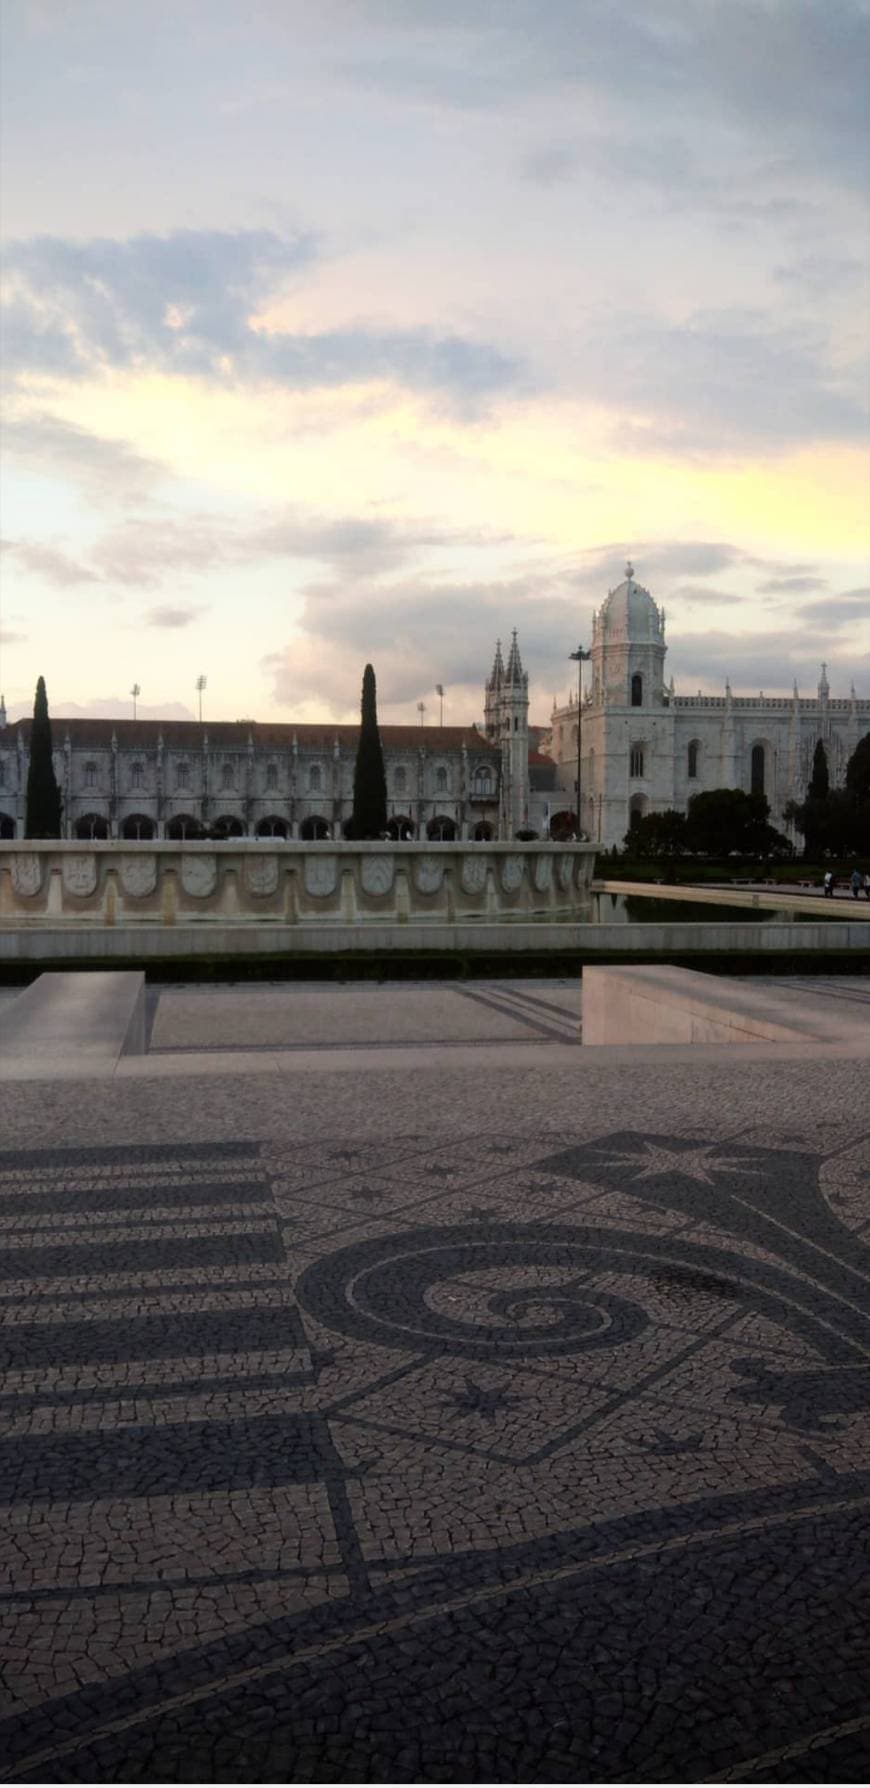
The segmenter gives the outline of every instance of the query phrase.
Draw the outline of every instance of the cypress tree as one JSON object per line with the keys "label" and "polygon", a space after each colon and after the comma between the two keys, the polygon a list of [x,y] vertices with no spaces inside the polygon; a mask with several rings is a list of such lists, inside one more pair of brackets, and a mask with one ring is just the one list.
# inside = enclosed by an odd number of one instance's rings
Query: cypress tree
{"label": "cypress tree", "polygon": [[37,683],[30,741],[30,756],[26,794],[26,836],[30,838],[59,838],[61,830],[61,795],[54,771],[52,755],[52,736],[44,678],[40,676]]}
{"label": "cypress tree", "polygon": [[371,664],[366,664],[363,677],[361,708],[361,724],[354,775],[352,834],[354,839],[379,838],[387,829],[387,803],[385,770],[377,719],[375,674]]}
{"label": "cypress tree", "polygon": [[814,752],[811,778],[808,793],[811,800],[825,801],[829,793],[829,776],[826,752],[823,741],[819,739],[816,744]]}

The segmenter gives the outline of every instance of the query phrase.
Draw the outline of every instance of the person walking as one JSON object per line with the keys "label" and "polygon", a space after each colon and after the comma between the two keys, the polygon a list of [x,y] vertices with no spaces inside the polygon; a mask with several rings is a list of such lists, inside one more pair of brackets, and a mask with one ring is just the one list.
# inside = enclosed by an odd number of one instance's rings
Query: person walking
{"label": "person walking", "polygon": [[824,873],[823,882],[823,890],[825,897],[832,897],[833,893],[833,883],[834,879],[831,870]]}
{"label": "person walking", "polygon": [[852,895],[856,901],[859,897],[862,885],[862,877],[856,865],[852,872],[850,880]]}

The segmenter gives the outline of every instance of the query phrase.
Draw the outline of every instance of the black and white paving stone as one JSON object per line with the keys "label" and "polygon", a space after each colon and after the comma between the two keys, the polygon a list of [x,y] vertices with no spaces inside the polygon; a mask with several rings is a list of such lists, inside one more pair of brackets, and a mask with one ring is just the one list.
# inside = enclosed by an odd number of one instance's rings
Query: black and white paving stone
{"label": "black and white paving stone", "polygon": [[870,1135],[863,1063],[745,1063],[507,1076],[440,1074],[435,1055],[431,1076],[282,1076],[3,1089],[8,1146],[0,1158],[0,1648],[2,1781],[863,1781],[870,1765]]}

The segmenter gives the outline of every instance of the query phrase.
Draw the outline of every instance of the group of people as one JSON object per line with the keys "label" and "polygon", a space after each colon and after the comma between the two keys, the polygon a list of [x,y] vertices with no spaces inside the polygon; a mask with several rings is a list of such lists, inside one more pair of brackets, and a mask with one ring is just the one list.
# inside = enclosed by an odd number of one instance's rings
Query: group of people
{"label": "group of people", "polygon": [[[852,872],[848,882],[853,898],[857,900],[863,890],[866,899],[870,900],[870,873],[865,872],[862,876],[861,871],[856,867]],[[827,871],[823,878],[823,889],[826,897],[833,897],[837,879],[831,871]]]}

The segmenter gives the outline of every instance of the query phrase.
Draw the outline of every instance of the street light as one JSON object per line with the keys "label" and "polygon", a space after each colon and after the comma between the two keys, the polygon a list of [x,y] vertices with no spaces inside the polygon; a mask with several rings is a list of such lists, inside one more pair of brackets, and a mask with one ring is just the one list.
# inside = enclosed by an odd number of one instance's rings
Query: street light
{"label": "street light", "polygon": [[440,709],[439,710],[439,727],[443,726],[443,711],[444,689],[443,685],[439,683],[435,686],[437,695],[439,696]]}
{"label": "street light", "polygon": [[582,834],[581,805],[581,759],[582,737],[582,663],[590,659],[592,653],[579,645],[577,649],[569,655],[570,660],[578,662],[578,709],[577,772],[576,792],[577,804],[577,821],[578,841]]}
{"label": "street light", "polygon": [[417,703],[417,710],[420,716],[420,722],[421,728],[424,724],[424,719],[426,708],[425,704],[422,700]]}
{"label": "street light", "polygon": [[207,686],[207,679],[205,675],[200,675],[197,680],[195,686],[198,693],[198,703],[199,721],[201,724],[202,718],[202,696],[203,692]]}
{"label": "street light", "polygon": [[137,714],[136,705],[137,699],[141,692],[141,689],[138,683],[134,683],[130,691],[133,702],[133,719],[136,720]]}

